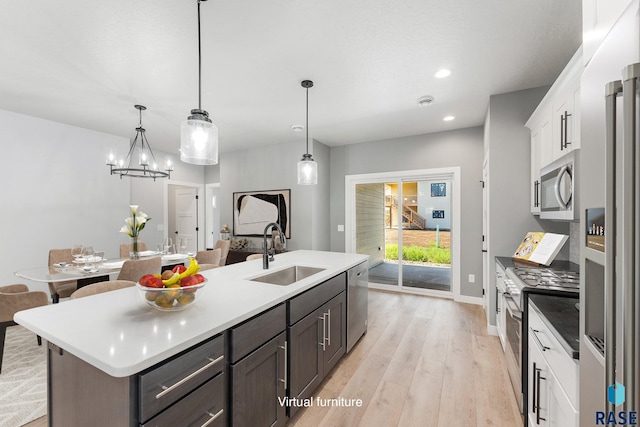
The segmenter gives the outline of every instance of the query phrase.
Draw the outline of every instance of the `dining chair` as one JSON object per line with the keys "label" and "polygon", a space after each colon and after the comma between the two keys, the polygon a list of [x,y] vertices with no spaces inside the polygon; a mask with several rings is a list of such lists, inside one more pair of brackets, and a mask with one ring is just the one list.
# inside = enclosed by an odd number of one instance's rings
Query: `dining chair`
{"label": "dining chair", "polygon": [[[65,298],[70,296],[77,288],[77,281],[71,280],[72,281],[56,282],[49,282],[48,285],[53,303],[58,303],[60,298]],[[53,265],[61,262],[72,263],[74,259],[71,253],[71,248],[67,249],[51,249],[49,252],[48,265],[50,269],[55,267]]]}
{"label": "dining chair", "polygon": [[100,282],[92,284],[82,287],[74,292],[70,297],[70,301],[71,300],[101,293],[107,292],[124,288],[131,287],[135,286],[135,282],[127,280],[114,280],[112,281],[108,281]]}
{"label": "dining chair", "polygon": [[221,254],[222,250],[220,248],[216,249],[197,252],[196,257],[195,257],[198,262],[200,266],[200,271],[204,271],[220,267]]}
{"label": "dining chair", "polygon": [[263,256],[263,254],[252,254],[246,257],[246,261],[258,259],[261,259]]}
{"label": "dining chair", "polygon": [[[39,291],[30,291],[26,285],[22,284],[15,284],[0,287],[0,372],[1,372],[6,332],[7,327],[18,325],[12,320],[15,313],[19,311],[46,305],[48,304],[48,298],[45,292]],[[38,345],[42,344],[41,336],[37,336]]]}
{"label": "dining chair", "polygon": [[158,256],[145,259],[133,260],[125,260],[117,278],[117,280],[125,280],[134,282],[138,282],[139,279],[146,274],[161,274],[162,257]]}
{"label": "dining chair", "polygon": [[221,265],[222,249],[219,248],[217,249],[201,251],[198,251],[195,257],[200,265],[205,264],[213,264],[219,266]]}
{"label": "dining chair", "polygon": [[230,245],[231,241],[229,240],[217,240],[216,245],[215,244],[214,249],[221,249],[221,256],[220,260],[219,265],[222,266],[226,265],[226,262],[228,254],[230,249]]}
{"label": "dining chair", "polygon": [[[120,244],[120,258],[123,259],[127,259],[130,257],[130,253],[132,250],[132,244],[130,243]],[[147,245],[143,242],[138,242],[138,250],[142,252],[147,250]]]}

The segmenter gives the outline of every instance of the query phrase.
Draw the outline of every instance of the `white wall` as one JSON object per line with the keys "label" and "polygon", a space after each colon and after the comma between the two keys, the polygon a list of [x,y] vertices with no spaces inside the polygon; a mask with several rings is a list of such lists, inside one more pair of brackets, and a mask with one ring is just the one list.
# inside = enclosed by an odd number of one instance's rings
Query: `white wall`
{"label": "white wall", "polygon": [[[287,189],[291,189],[291,239],[286,243],[289,250],[302,249],[329,250],[329,236],[327,232],[329,225],[329,203],[330,159],[328,146],[314,140],[311,152],[318,165],[318,185],[312,186],[297,185],[297,164],[305,149],[304,142],[286,143],[220,154],[220,222],[233,226],[232,198],[233,192]],[[257,248],[261,246],[261,241],[254,239]]]}
{"label": "white wall", "polygon": [[109,174],[105,161],[107,152],[112,148],[127,149],[129,139],[0,110],[0,142],[3,154],[3,165],[0,169],[3,203],[0,212],[0,284],[25,283],[33,289],[49,291],[46,284],[37,284],[14,276],[13,271],[47,265],[49,249],[70,247],[75,244],[91,244],[97,250],[104,250],[107,257],[118,257],[123,234],[118,233],[129,210],[130,198],[130,181]]}
{"label": "white wall", "polygon": [[476,127],[451,131],[349,145],[331,148],[331,219],[330,230],[332,251],[345,251],[345,232],[337,232],[337,226],[345,224],[345,175],[438,168],[459,166],[461,170],[461,224],[461,230],[453,230],[461,234],[461,295],[465,296],[478,297],[482,295],[482,284],[478,279],[474,284],[465,281],[470,273],[482,278],[481,238],[482,234],[482,190],[479,182],[482,178],[483,131],[481,127]]}

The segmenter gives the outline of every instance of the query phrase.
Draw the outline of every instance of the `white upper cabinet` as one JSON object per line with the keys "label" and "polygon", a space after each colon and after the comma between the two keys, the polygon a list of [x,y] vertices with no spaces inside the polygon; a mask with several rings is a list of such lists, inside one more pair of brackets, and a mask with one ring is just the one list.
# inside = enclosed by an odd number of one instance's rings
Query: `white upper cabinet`
{"label": "white upper cabinet", "polygon": [[531,132],[531,176],[530,187],[531,213],[540,214],[540,169],[571,151],[580,147],[580,79],[583,69],[582,48],[579,48],[525,125]]}
{"label": "white upper cabinet", "polygon": [[631,0],[582,0],[583,30],[583,64],[587,64],[599,46],[606,35],[626,8],[631,2]]}

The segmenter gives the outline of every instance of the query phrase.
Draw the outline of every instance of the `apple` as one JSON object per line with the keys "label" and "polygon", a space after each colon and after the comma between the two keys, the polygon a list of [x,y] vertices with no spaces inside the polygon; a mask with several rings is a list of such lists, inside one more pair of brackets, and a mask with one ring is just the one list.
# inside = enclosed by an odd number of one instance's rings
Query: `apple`
{"label": "apple", "polygon": [[148,287],[147,282],[151,279],[155,278],[156,277],[152,274],[146,274],[140,278],[138,282],[142,286]]}
{"label": "apple", "polygon": [[193,286],[199,284],[198,279],[195,275],[193,276],[189,276],[182,278],[180,284],[182,287],[186,287]]}
{"label": "apple", "polygon": [[154,276],[147,280],[145,284],[139,283],[143,286],[151,288],[163,288],[164,286],[162,279],[159,278]]}
{"label": "apple", "polygon": [[205,281],[206,280],[204,276],[200,274],[196,274],[191,277],[193,277],[197,279],[197,282],[195,283],[201,283]]}
{"label": "apple", "polygon": [[178,265],[177,265],[171,270],[175,273],[182,273],[188,269],[183,265],[181,264]]}

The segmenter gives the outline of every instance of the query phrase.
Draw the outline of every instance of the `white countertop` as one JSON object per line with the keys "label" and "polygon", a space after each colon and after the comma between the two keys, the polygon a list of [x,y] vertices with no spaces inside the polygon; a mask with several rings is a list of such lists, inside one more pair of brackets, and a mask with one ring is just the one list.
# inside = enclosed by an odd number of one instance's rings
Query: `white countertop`
{"label": "white countertop", "polygon": [[312,287],[366,260],[367,255],[300,250],[275,255],[275,261],[270,263],[268,273],[294,265],[301,265],[325,268],[325,270],[288,286],[282,286],[250,281],[249,279],[267,273],[262,268],[262,259],[244,262],[202,272],[208,280],[205,292],[194,305],[178,312],[161,312],[145,304],[140,297],[136,288],[128,288],[23,311],[16,313],[14,320],[47,340],[112,376],[123,377],[137,373],[158,363]]}

